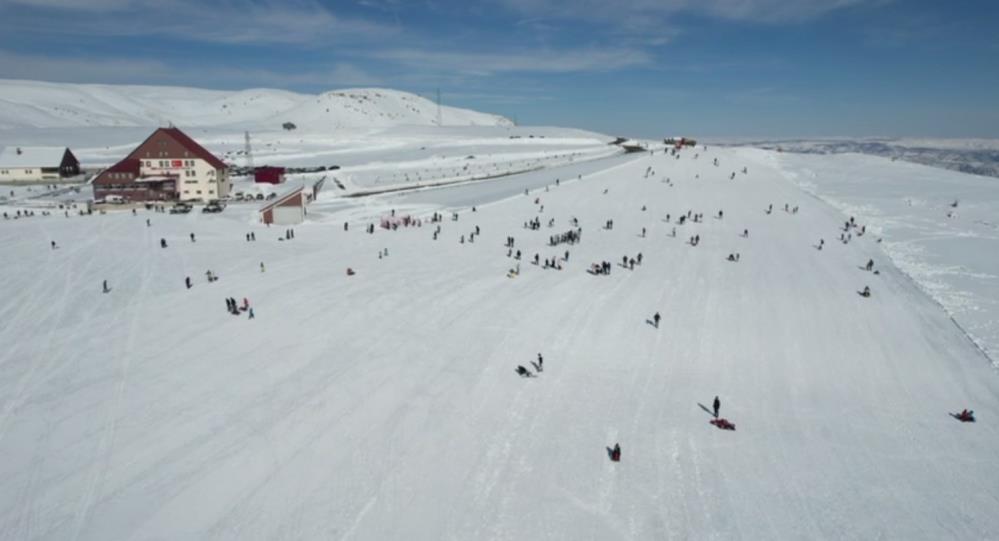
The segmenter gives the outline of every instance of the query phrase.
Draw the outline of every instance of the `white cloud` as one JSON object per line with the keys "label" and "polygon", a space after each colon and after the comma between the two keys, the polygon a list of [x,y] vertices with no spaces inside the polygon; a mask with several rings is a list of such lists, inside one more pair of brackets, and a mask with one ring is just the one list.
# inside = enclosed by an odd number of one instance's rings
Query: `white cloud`
{"label": "white cloud", "polygon": [[29,55],[0,50],[0,73],[6,78],[78,83],[135,84],[161,84],[232,88],[308,86],[324,89],[330,89],[348,86],[368,86],[385,84],[383,80],[351,64],[341,63],[326,67],[322,66],[306,71],[295,71],[283,72],[264,69],[212,66],[198,71],[197,83],[192,83],[188,69],[158,61],[108,57],[57,57],[42,55]]}
{"label": "white cloud", "polygon": [[384,25],[368,20],[339,16],[315,0],[228,0],[207,6],[199,0],[0,0],[0,4],[34,8],[13,11],[0,26],[10,32],[30,27],[39,32],[51,32],[63,35],[84,35],[110,37],[139,36],[165,36],[193,41],[238,44],[268,43],[311,44],[319,46],[334,42],[355,41],[384,37],[398,31],[397,27]]}
{"label": "white cloud", "polygon": [[607,71],[651,63],[652,57],[642,50],[620,48],[610,49],[592,49],[520,51],[505,53],[485,53],[434,51],[418,49],[395,49],[372,53],[372,57],[399,63],[410,67],[483,76],[499,73],[524,72],[565,73],[587,71]]}
{"label": "white cloud", "polygon": [[835,10],[866,3],[881,3],[885,0],[617,0],[613,2],[602,0],[496,0],[501,4],[527,16],[560,19],[590,20],[595,22],[604,21],[620,26],[637,30],[651,30],[661,25],[671,17],[681,13],[691,13],[733,20],[769,23],[782,23],[799,22],[815,18]]}

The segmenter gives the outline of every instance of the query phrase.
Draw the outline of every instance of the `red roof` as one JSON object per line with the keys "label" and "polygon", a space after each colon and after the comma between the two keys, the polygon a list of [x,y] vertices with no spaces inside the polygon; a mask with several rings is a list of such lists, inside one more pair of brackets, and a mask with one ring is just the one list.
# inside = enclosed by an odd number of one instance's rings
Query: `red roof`
{"label": "red roof", "polygon": [[140,172],[140,160],[132,158],[125,158],[102,172],[99,175],[94,181],[95,184],[101,184],[106,181],[112,184],[116,182],[110,180],[109,173],[130,173],[134,176],[138,176]]}
{"label": "red roof", "polygon": [[226,169],[227,165],[176,127],[159,128],[144,141],[139,147],[158,133],[162,132],[168,136],[197,157],[204,160],[217,169]]}

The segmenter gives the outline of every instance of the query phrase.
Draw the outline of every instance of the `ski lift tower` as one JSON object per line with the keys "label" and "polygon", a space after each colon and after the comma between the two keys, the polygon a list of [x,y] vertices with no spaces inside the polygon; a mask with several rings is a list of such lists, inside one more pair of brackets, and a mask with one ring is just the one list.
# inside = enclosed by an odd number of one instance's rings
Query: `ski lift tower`
{"label": "ski lift tower", "polygon": [[245,146],[244,150],[246,167],[251,170],[254,168],[252,154],[252,150],[249,131],[245,131]]}
{"label": "ski lift tower", "polygon": [[439,127],[443,125],[442,122],[441,99],[440,94],[440,90],[438,87],[436,90],[437,118],[437,124]]}

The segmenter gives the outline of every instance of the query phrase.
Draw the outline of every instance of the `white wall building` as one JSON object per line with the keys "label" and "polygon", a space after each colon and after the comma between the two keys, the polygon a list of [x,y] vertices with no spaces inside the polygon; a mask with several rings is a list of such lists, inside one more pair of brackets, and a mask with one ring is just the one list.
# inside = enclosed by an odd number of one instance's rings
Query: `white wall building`
{"label": "white wall building", "polygon": [[64,178],[79,175],[80,171],[79,162],[69,149],[65,147],[30,147],[8,146],[0,154],[0,182],[58,182]]}

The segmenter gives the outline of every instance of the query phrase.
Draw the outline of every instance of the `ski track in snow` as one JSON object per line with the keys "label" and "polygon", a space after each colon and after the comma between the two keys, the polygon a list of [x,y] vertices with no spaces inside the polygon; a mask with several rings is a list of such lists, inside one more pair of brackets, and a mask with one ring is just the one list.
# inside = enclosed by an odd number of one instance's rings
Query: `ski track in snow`
{"label": "ski track in snow", "polygon": [[[544,171],[489,183],[348,201],[319,201],[292,241],[277,242],[284,228],[253,224],[254,205],[231,205],[221,216],[115,212],[87,217],[38,217],[0,223],[0,244],[10,259],[1,272],[9,290],[2,301],[0,401],[0,539],[212,538],[475,539],[987,538],[998,530],[999,478],[993,464],[998,441],[999,383],[985,357],[955,325],[966,313],[927,297],[923,280],[995,279],[974,260],[927,264],[927,242],[967,234],[970,226],[892,233],[912,225],[871,201],[825,195],[833,165],[785,163],[759,151],[697,148],[674,157],[640,155],[571,166],[582,174],[556,186]],[[363,226],[392,207],[425,218],[437,208],[445,212],[440,240],[430,240],[434,225],[365,234]],[[869,234],[845,244],[835,242],[846,211],[870,220]],[[547,246],[548,236],[569,230],[571,216],[579,217],[584,236],[577,245]],[[717,430],[704,409],[717,393],[736,432]],[[222,300],[249,297],[258,317],[253,321],[223,313]],[[523,254],[520,277],[510,278],[503,239],[510,234]],[[529,261],[571,252],[563,271],[541,269]],[[545,371],[524,380],[513,371],[544,354]],[[946,415],[967,406],[975,409],[980,422],[965,426]],[[585,269],[602,259],[613,263],[611,276],[590,276]],[[912,199],[937,202],[941,197],[905,186]],[[689,209],[705,215],[702,223],[675,223]],[[619,261],[640,251],[644,262],[629,271]],[[606,448],[622,445],[622,462],[609,462]],[[856,268],[875,258],[879,276]],[[539,232],[520,226],[536,216],[543,222]],[[894,261],[906,244],[923,251]],[[221,277],[210,285],[201,278],[207,268]],[[875,293],[867,300],[855,293],[867,283]],[[657,310],[663,315],[658,330],[647,322]],[[969,224],[983,208],[968,202]],[[473,244],[466,239],[476,224],[483,230]],[[802,209],[795,215],[782,211],[785,201]],[[746,164],[750,174],[727,177]],[[104,278],[113,291],[99,293]]]}

